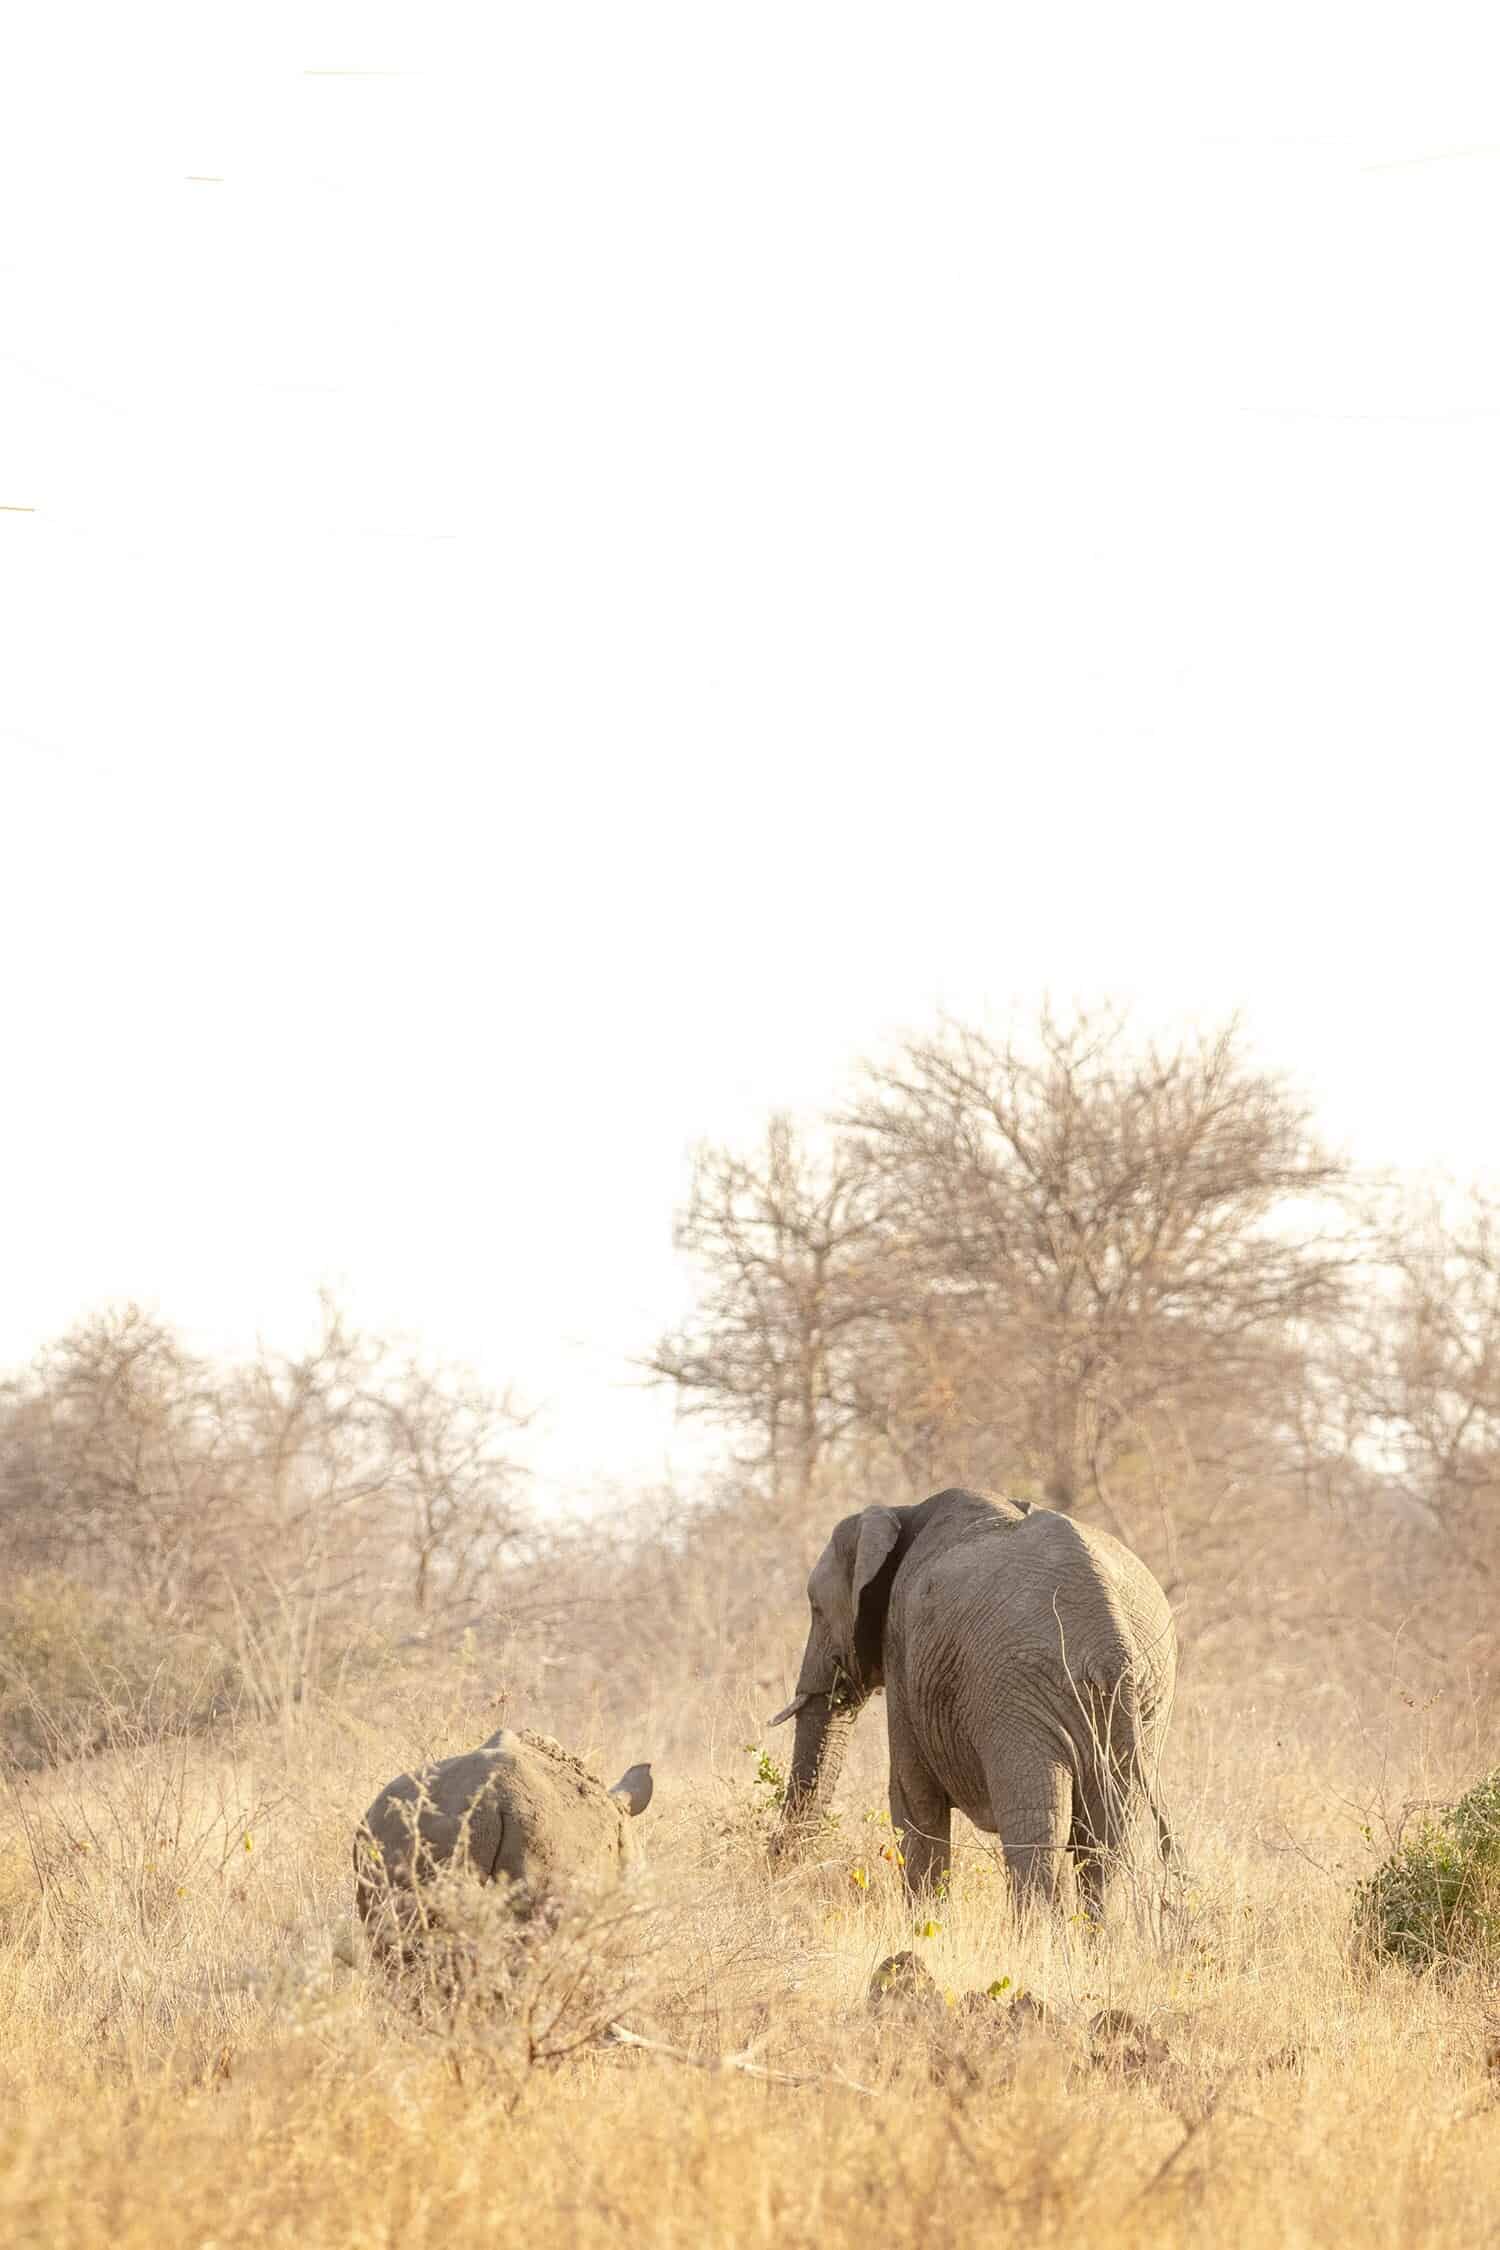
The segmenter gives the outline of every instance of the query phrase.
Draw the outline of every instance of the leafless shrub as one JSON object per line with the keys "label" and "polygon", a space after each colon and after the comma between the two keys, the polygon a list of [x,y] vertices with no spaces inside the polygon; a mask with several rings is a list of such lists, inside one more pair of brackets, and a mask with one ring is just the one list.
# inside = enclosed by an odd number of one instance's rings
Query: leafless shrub
{"label": "leafless shrub", "polygon": [[624,1887],[575,1884],[534,1912],[529,1901],[513,1903],[504,1884],[480,1884],[455,1866],[436,1869],[403,1915],[400,1952],[380,1955],[392,2002],[427,2034],[441,2039],[458,2058],[481,2059],[518,2079],[613,2043],[615,2023],[630,2015],[652,2016],[674,1941],[672,1914],[640,1881]]}
{"label": "leafless shrub", "polygon": [[[263,1350],[245,1367],[213,1368],[137,1309],[102,1316],[72,1331],[0,1394],[0,1520],[17,1573],[0,1605],[0,1698],[14,1745],[39,1705],[57,1710],[61,1652],[70,1651],[68,1675],[80,1688],[111,1667],[98,1645],[102,1611],[116,1605],[118,1655],[153,1639],[160,1655],[199,1645],[205,1674],[217,1664],[225,1683],[210,1699],[181,1702],[181,1723],[195,1724],[239,1699],[264,1712],[291,1711],[410,1616],[425,1624],[467,1610],[488,1590],[524,1527],[519,1473],[506,1448],[519,1419],[509,1404],[461,1374],[444,1373],[353,1331],[336,1305],[325,1300],[318,1342],[300,1357]],[[127,1685],[136,1689],[144,1657],[132,1657]]]}

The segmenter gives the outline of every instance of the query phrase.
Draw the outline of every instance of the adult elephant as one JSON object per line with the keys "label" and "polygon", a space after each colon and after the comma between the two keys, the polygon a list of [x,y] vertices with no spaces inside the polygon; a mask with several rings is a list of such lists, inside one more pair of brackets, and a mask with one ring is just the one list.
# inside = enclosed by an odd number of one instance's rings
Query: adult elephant
{"label": "adult elephant", "polygon": [[839,1522],[809,1578],[810,1627],[795,1696],[771,1724],[796,1717],[796,1729],[780,1846],[828,1800],[841,1768],[852,1723],[873,1690],[884,1688],[888,1710],[891,1821],[903,1832],[904,1880],[913,1896],[930,1887],[950,1865],[950,1814],[955,1806],[980,1830],[998,1836],[1021,1897],[1055,1896],[1066,1852],[1071,1852],[1087,1907],[1099,1910],[1108,1866],[1135,1808],[1149,1810],[1164,1859],[1170,1847],[1154,1781],[1175,1679],[1176,1635],[1166,1596],[1148,1569],[1117,1540],[1050,1510],[952,1488],[906,1508],[870,1507]]}

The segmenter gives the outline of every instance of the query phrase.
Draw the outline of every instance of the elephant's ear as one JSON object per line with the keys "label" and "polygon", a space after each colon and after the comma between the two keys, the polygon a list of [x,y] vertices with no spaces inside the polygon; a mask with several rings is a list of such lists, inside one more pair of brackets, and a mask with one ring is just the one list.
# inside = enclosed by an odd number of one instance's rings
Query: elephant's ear
{"label": "elephant's ear", "polygon": [[859,1673],[867,1680],[880,1670],[886,1603],[889,1592],[889,1574],[886,1569],[901,1534],[901,1520],[891,1508],[870,1507],[860,1514],[851,1581],[851,1593],[854,1622],[854,1650]]}
{"label": "elephant's ear", "polygon": [[872,1506],[839,1522],[810,1576],[807,1590],[813,1613],[813,1629],[805,1654],[799,1689],[822,1695],[835,1684],[828,1667],[832,1662],[857,1679],[878,1685],[889,1564],[901,1532],[901,1520],[893,1509]]}
{"label": "elephant's ear", "polygon": [[858,1519],[858,1533],[851,1582],[851,1594],[855,1614],[858,1618],[864,1599],[889,1557],[900,1535],[901,1523],[894,1510],[884,1507],[871,1507],[863,1510]]}

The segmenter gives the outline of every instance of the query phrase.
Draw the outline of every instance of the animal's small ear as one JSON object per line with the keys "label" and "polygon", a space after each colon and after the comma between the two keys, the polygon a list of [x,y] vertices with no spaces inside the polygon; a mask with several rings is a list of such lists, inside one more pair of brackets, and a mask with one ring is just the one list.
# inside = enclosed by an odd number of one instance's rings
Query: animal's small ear
{"label": "animal's small ear", "polygon": [[609,1792],[630,1816],[637,1816],[645,1810],[651,1800],[654,1787],[650,1762],[637,1763],[627,1770]]}

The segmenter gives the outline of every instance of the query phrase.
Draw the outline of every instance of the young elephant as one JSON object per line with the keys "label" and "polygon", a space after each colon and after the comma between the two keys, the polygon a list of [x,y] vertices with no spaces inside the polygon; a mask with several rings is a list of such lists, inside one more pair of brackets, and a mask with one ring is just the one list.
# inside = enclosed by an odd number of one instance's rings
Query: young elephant
{"label": "young elephant", "polygon": [[440,1871],[469,1870],[483,1883],[507,1884],[513,1910],[525,1918],[554,1903],[572,1883],[610,1881],[636,1856],[629,1820],[647,1808],[653,1789],[650,1764],[634,1764],[609,1791],[577,1760],[546,1735],[501,1729],[481,1747],[397,1778],[382,1789],[363,1817],[354,1846],[357,1906],[378,1955],[404,1954],[415,1931],[426,1921],[422,1891]]}
{"label": "young elephant", "polygon": [[1156,1796],[1156,1772],[1173,1692],[1177,1645],[1168,1599],[1146,1566],[1112,1537],[1049,1510],[952,1489],[905,1508],[870,1507],[838,1524],[808,1582],[810,1625],[796,1695],[772,1723],[797,1720],[782,1841],[798,1831],[827,1798],[836,1782],[852,1720],[873,1690],[884,1688],[889,1732],[891,1817],[902,1831],[906,1885],[915,1894],[939,1880],[949,1865],[951,1811],[956,1807],[980,1830],[998,1836],[1010,1872],[1023,1896],[1055,1896],[1065,1854],[1072,1855],[1089,1909],[1099,1909],[1106,1872],[1136,1807],[1151,1814],[1164,1857],[1169,1841]]}

